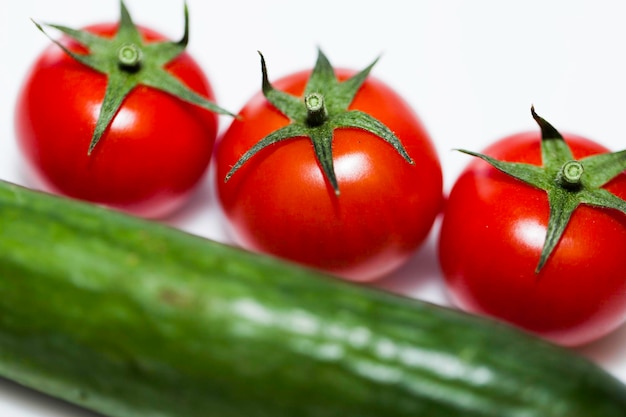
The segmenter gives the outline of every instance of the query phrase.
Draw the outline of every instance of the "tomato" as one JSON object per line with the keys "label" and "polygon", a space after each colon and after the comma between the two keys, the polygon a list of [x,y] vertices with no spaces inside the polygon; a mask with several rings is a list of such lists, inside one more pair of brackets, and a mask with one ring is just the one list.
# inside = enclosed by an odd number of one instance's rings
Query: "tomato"
{"label": "tomato", "polygon": [[[415,164],[407,163],[391,145],[368,131],[354,128],[339,128],[334,131],[332,142],[333,161],[340,194],[333,192],[333,187],[320,164],[309,138],[298,137],[272,144],[258,152],[226,182],[225,177],[243,154],[270,133],[289,125],[290,120],[260,93],[252,97],[218,142],[216,153],[216,189],[233,241],[247,249],[270,254],[356,281],[371,281],[391,272],[407,261],[428,235],[442,201],[442,173],[436,151],[424,127],[410,106],[394,91],[381,80],[368,76],[349,105],[349,110],[358,109],[376,118],[395,132]],[[301,98],[312,73],[308,70],[289,74],[274,83],[276,89]],[[338,81],[344,81],[356,73],[347,69],[336,69]]]}
{"label": "tomato", "polygon": [[[537,264],[545,242],[550,212],[546,191],[531,186],[498,170],[482,159],[476,159],[469,164],[452,187],[442,221],[439,239],[439,258],[452,301],[462,309],[498,318],[563,345],[572,346],[584,344],[606,335],[622,323],[626,315],[626,256],[626,216],[617,210],[580,205],[574,210],[562,236],[542,268],[537,272]],[[520,162],[538,166],[543,165],[540,133],[526,132],[506,137],[488,147],[483,153],[501,161]],[[566,133],[563,137],[576,160],[592,155],[605,154],[607,149],[591,140]],[[618,197],[626,199],[626,175],[620,173],[604,187]]]}
{"label": "tomato", "polygon": [[[102,107],[108,80],[107,76],[77,61],[55,44],[51,44],[38,58],[27,76],[17,102],[15,117],[16,135],[19,146],[38,186],[72,197],[112,207],[138,215],[152,218],[165,216],[177,209],[187,200],[203,178],[209,164],[218,127],[218,118],[216,114],[184,101],[173,95],[145,85],[138,85],[126,96],[110,124],[93,150],[89,153],[90,142]],[[183,52],[165,65],[166,70],[193,91],[208,100],[214,100],[214,93],[203,71],[188,53]],[[98,24],[87,27],[85,31],[111,39],[118,31],[119,24]],[[137,27],[146,46],[165,40],[164,36],[150,29]],[[58,41],[72,52],[86,54],[87,48],[66,35]]]}

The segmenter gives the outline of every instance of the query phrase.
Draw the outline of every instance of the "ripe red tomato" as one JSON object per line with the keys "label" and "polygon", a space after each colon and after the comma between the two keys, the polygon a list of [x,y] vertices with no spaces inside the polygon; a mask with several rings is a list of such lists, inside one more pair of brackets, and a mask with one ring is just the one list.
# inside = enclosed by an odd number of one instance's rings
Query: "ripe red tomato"
{"label": "ripe red tomato", "polygon": [[[246,151],[268,134],[289,124],[289,120],[259,93],[246,104],[219,142],[216,151],[217,191],[233,240],[247,249],[271,254],[357,281],[370,281],[389,273],[407,261],[426,237],[440,208],[442,200],[442,173],[436,151],[425,129],[412,109],[398,94],[380,80],[367,77],[348,108],[368,113],[390,128],[402,142],[415,163],[408,164],[392,146],[370,132],[353,128],[335,129],[332,149],[336,175],[341,194],[335,195],[317,160],[310,139],[298,137],[274,144],[260,151],[245,164],[225,183],[225,177],[231,168]],[[274,83],[275,88],[295,96],[302,96],[312,71],[302,71],[287,76]],[[344,81],[355,73],[344,68],[336,71],[337,79]]]}
{"label": "ripe red tomato", "polygon": [[[218,119],[216,114],[182,101],[167,93],[141,85],[130,92],[115,117],[90,155],[88,149],[104,97],[107,84],[107,76],[91,69],[72,58],[57,45],[51,43],[37,59],[26,79],[18,99],[15,116],[16,135],[20,149],[42,187],[69,196],[113,207],[145,217],[164,217],[181,206],[200,182],[209,163],[217,130]],[[191,89],[210,100],[214,98],[213,91],[202,70],[189,54],[183,52],[165,67]],[[117,31],[117,24],[100,24],[86,28],[89,32],[111,38]],[[138,27],[145,42],[163,41],[164,37],[153,30]],[[59,41],[75,52],[86,53],[84,47],[64,36]]]}
{"label": "ripe red tomato", "polygon": [[[619,211],[582,205],[575,209],[565,231],[551,256],[539,272],[535,271],[545,241],[549,212],[547,194],[499,171],[481,159],[474,159],[462,173],[451,190],[440,229],[439,254],[442,269],[453,301],[463,309],[499,318],[560,344],[572,346],[587,343],[609,333],[621,324],[626,316],[626,256],[626,216]],[[483,153],[499,160],[542,165],[540,133],[530,132],[506,137],[487,148]],[[606,153],[607,149],[587,139],[572,134],[563,136],[576,160],[589,155]],[[626,198],[626,175],[620,174],[604,187],[620,198]]]}

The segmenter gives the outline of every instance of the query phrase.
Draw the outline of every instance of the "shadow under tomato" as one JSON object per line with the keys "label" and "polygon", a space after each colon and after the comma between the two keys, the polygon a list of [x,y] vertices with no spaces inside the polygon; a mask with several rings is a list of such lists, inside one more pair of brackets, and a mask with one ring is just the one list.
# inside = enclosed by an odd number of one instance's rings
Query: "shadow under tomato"
{"label": "shadow under tomato", "polygon": [[406,264],[392,274],[370,284],[371,286],[395,293],[404,295],[422,300],[444,305],[449,305],[441,277],[441,273],[437,255],[437,238],[440,220],[438,218],[431,230],[429,235],[423,244],[410,259]]}
{"label": "shadow under tomato", "polygon": [[575,351],[588,358],[599,365],[608,370],[614,375],[626,383],[626,324],[623,325],[608,335],[596,341],[590,343],[586,345],[574,348]]}
{"label": "shadow under tomato", "polygon": [[161,220],[165,223],[176,228],[210,239],[225,243],[231,243],[231,239],[225,226],[225,220],[220,208],[214,184],[215,179],[215,175],[214,163],[212,162],[204,178],[187,203],[177,211],[170,216]]}

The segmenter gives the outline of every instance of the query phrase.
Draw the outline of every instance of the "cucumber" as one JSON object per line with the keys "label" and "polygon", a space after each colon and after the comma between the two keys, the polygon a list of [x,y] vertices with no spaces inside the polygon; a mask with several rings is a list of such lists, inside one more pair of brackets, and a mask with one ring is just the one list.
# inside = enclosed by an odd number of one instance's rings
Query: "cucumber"
{"label": "cucumber", "polygon": [[253,254],[161,225],[90,205],[0,182],[0,374],[21,384],[109,416],[124,417],[185,417],[208,416],[231,417],[387,417],[401,416],[594,417],[624,417],[626,413],[626,388],[615,378],[578,355],[494,321],[329,277],[270,257]]}

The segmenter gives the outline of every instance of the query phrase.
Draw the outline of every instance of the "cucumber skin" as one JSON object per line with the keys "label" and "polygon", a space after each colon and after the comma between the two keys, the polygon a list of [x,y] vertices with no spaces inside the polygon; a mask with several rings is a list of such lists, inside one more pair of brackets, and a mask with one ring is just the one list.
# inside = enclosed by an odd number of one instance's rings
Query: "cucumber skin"
{"label": "cucumber skin", "polygon": [[250,253],[157,224],[86,204],[0,182],[0,376],[110,416],[326,417],[462,416],[527,417],[624,417],[626,413],[626,388],[616,379],[584,358],[502,324],[453,310],[334,279],[282,261]]}

